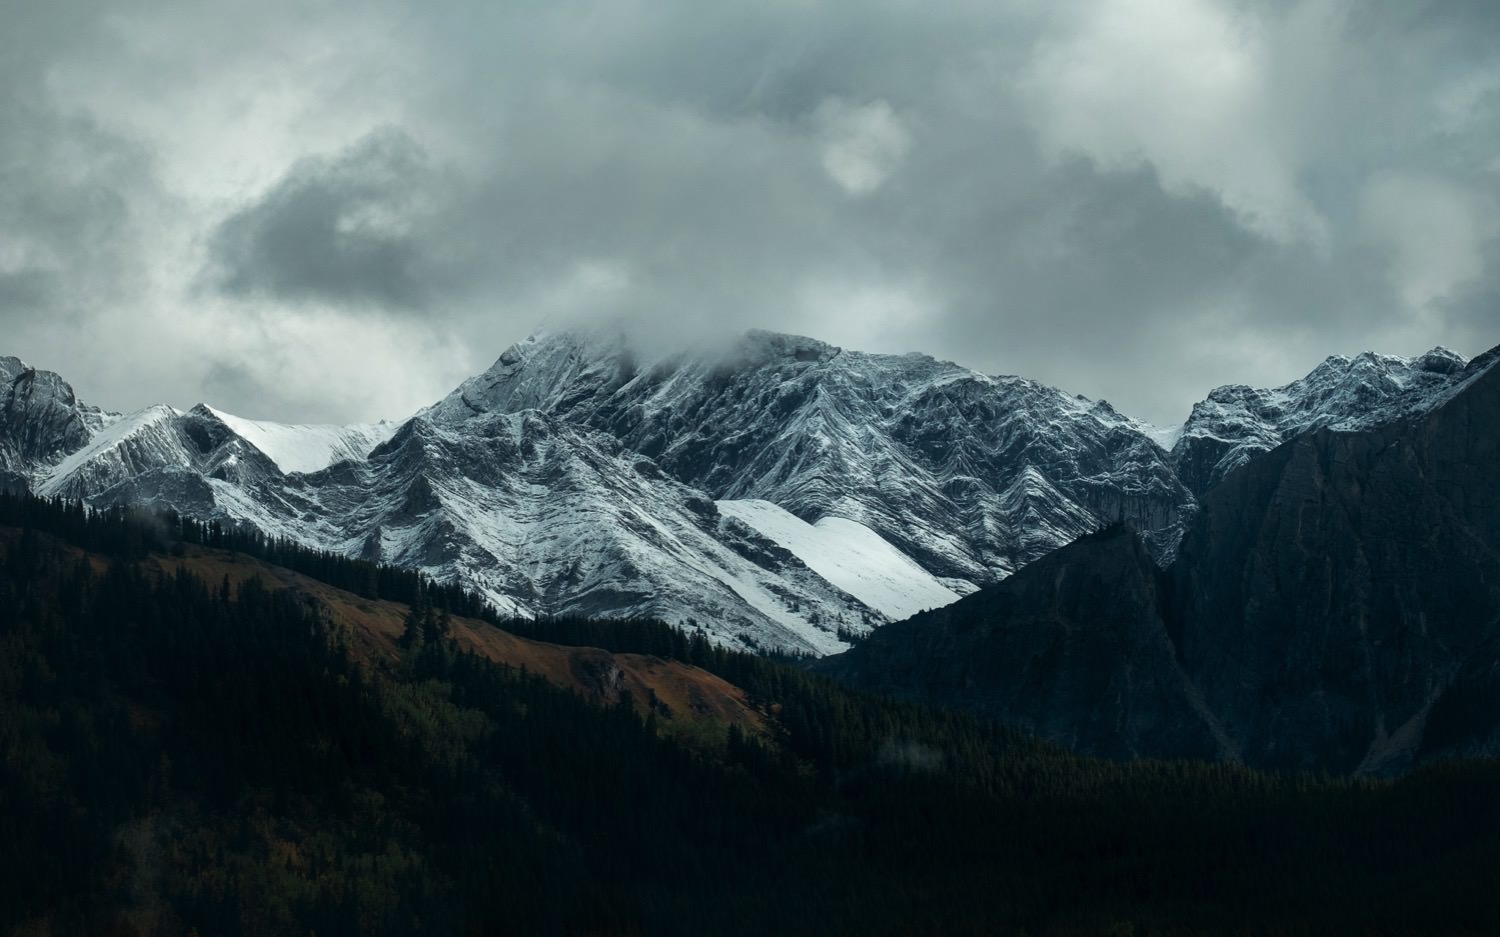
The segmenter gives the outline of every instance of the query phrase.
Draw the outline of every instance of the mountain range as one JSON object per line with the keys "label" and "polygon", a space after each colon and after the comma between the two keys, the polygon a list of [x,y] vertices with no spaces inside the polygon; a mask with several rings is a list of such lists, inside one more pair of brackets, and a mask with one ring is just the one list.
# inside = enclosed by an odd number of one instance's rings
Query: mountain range
{"label": "mountain range", "polygon": [[0,357],[0,487],[105,504],[131,503],[255,527],[308,546],[409,567],[476,590],[507,615],[655,616],[741,647],[829,655],[876,629],[995,586],[1059,548],[1111,524],[1126,524],[1153,566],[1171,564],[1220,483],[1290,439],[1370,431],[1431,412],[1472,382],[1483,368],[1441,348],[1416,358],[1368,354],[1329,358],[1303,379],[1276,389],[1219,387],[1198,404],[1182,427],[1165,430],[1123,416],[1110,406],[1018,377],[991,376],[922,355],[870,355],[795,336],[752,331],[724,348],[668,353],[645,350],[618,329],[605,327],[534,335],[506,350],[492,366],[406,421],[350,426],[291,425],[244,419],[202,404],[185,411],[162,405],[123,415],[81,402],[63,377]]}
{"label": "mountain range", "polygon": [[[1083,751],[1120,757],[1201,757],[1266,767],[1374,774],[1400,773],[1426,761],[1500,753],[1500,439],[1499,348],[1463,366],[1447,355],[1428,355],[1390,381],[1362,382],[1334,398],[1379,401],[1396,419],[1320,412],[1288,393],[1222,389],[1197,409],[1206,458],[1183,463],[1214,475],[1227,460],[1240,462],[1202,495],[1173,562],[1162,569],[1144,538],[1123,522],[1080,539],[973,596],[878,631],[848,653],[818,662],[818,667],[863,688],[976,710]],[[1385,372],[1390,360],[1363,356],[1348,363],[1347,374]],[[1265,436],[1226,438],[1224,427],[1248,425]],[[1339,385],[1314,372],[1297,390]],[[1246,452],[1273,442],[1290,425],[1294,436],[1265,452]]]}

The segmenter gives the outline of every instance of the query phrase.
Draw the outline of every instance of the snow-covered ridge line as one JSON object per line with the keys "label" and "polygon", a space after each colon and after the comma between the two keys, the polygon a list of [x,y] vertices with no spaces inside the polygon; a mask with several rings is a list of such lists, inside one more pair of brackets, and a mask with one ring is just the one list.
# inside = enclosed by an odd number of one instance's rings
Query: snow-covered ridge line
{"label": "snow-covered ridge line", "polygon": [[61,482],[94,462],[106,457],[114,456],[114,451],[123,442],[144,431],[148,431],[180,416],[181,412],[167,405],[153,405],[137,412],[120,416],[95,434],[84,447],[65,458],[50,470],[39,487],[39,493],[46,495],[61,494]]}
{"label": "snow-covered ridge line", "polygon": [[1254,388],[1243,385],[1226,385],[1214,389],[1204,400],[1195,405],[1172,451],[1174,465],[1188,486],[1200,494],[1255,455],[1303,433],[1322,428],[1344,432],[1364,430],[1433,409],[1462,388],[1477,372],[1463,356],[1440,346],[1420,356],[1408,357],[1367,352],[1354,356],[1331,355],[1306,376],[1276,388]]}
{"label": "snow-covered ridge line", "polygon": [[313,472],[343,460],[363,460],[377,446],[392,437],[402,424],[389,421],[375,423],[342,425],[326,424],[289,424],[243,418],[205,405],[206,409],[239,435],[250,442],[263,452],[284,472]]}
{"label": "snow-covered ridge line", "polygon": [[[851,351],[803,337],[753,331],[729,347],[665,357],[642,354],[618,331],[597,329],[527,339],[504,352],[492,367],[425,412],[436,421],[454,426],[489,413],[534,409],[611,434],[624,446],[652,458],[669,474],[719,500],[764,500],[810,521],[839,516],[862,524],[939,578],[986,583],[1102,524],[1125,517],[1145,532],[1165,559],[1177,537],[1176,518],[1192,506],[1192,497],[1176,480],[1163,449],[1105,402],[1078,397],[1024,378],[987,375],[922,354],[888,355]],[[1043,484],[1017,484],[1031,470],[1045,474]]]}

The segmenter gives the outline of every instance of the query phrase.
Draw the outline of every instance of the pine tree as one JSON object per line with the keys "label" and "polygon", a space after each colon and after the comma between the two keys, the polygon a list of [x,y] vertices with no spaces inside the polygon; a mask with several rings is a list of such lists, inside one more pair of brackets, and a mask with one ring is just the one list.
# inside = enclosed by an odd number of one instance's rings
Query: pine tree
{"label": "pine tree", "polygon": [[436,643],[444,640],[448,637],[451,627],[451,616],[446,606],[435,612],[429,605],[423,619],[423,639],[429,643]]}
{"label": "pine tree", "polygon": [[425,591],[418,587],[405,619],[405,627],[398,644],[403,648],[410,649],[422,644],[430,632],[432,627],[429,623],[431,616],[431,609],[427,603]]}

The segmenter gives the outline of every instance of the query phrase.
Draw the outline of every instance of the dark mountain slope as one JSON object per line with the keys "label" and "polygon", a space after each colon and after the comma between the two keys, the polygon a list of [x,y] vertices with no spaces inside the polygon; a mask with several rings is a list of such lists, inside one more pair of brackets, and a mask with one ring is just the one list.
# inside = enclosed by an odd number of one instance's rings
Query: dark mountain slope
{"label": "dark mountain slope", "polygon": [[859,685],[969,706],[1096,754],[1221,755],[1258,765],[1385,773],[1446,753],[1500,752],[1500,680],[1500,375],[1493,351],[1471,365],[1463,388],[1431,412],[1362,432],[1312,431],[1251,460],[1207,494],[1171,568],[1160,574],[1131,536],[1118,531],[1084,540],[945,610],[893,625],[819,667]]}
{"label": "dark mountain slope", "polygon": [[[1172,572],[1173,603],[1180,617],[1180,654],[1212,710],[1220,715],[1252,762],[1378,771],[1401,767],[1424,750],[1423,737],[1434,706],[1450,713],[1455,698],[1478,692],[1500,652],[1500,370],[1489,368],[1493,355],[1480,360],[1473,383],[1430,414],[1358,434],[1317,430],[1252,461],[1207,495]],[[1498,710],[1488,725],[1471,725],[1460,745],[1496,752]]]}
{"label": "dark mountain slope", "polygon": [[887,626],[849,652],[822,660],[815,667],[871,691],[898,694],[984,712],[1078,750],[1119,757],[1170,752],[1189,757],[1217,758],[1230,753],[1214,720],[1203,711],[1193,686],[1178,667],[1159,603],[1159,572],[1138,536],[1119,525],[1079,540],[1032,564],[1011,578],[948,606]]}

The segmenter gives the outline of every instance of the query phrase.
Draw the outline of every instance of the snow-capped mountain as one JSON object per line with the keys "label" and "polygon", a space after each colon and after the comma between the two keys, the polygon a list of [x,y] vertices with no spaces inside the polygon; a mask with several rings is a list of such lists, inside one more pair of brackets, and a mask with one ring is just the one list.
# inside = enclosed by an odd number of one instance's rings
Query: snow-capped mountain
{"label": "snow-capped mountain", "polygon": [[1133,421],[1108,406],[1017,377],[988,376],[921,355],[869,355],[794,336],[752,332],[726,348],[646,355],[615,329],[537,335],[506,350],[492,367],[405,423],[315,427],[248,420],[200,404],[185,412],[161,405],[123,416],[81,403],[61,376],[0,357],[0,486],[109,504],[126,501],[243,523],[320,548],[410,566],[478,590],[502,610],[521,615],[648,615],[703,629],[717,640],[824,654],[844,646],[840,631],[858,632],[942,606],[1109,522],[1124,520],[1143,533],[1157,562],[1170,557],[1202,491],[1251,455],[1311,427],[1362,428],[1429,408],[1462,383],[1463,358],[1439,350],[1417,359],[1383,357],[1332,358],[1302,380],[1278,389],[1219,388],[1197,407],[1179,435]]}
{"label": "snow-capped mountain", "polygon": [[862,631],[889,618],[835,586],[749,526],[723,513],[701,493],[669,478],[648,459],[622,448],[613,438],[532,410],[472,420],[457,430],[417,416],[365,461],[344,461],[318,473],[289,476],[250,493],[255,501],[230,510],[261,527],[320,547],[418,569],[446,579],[456,577],[489,598],[501,611],[517,615],[568,614],[666,617],[751,647],[781,647],[822,654],[842,646],[838,629]]}
{"label": "snow-capped mountain", "polygon": [[[114,416],[80,448],[36,476],[33,488],[40,495],[99,500],[140,501],[139,494],[110,496],[119,486],[135,486],[141,478],[160,472],[179,473],[245,488],[280,474],[274,463],[262,452],[228,428],[211,410],[201,405],[183,413],[161,404],[128,415]],[[197,512],[203,505],[179,504],[166,498],[163,505]]]}
{"label": "snow-capped mountain", "polygon": [[1171,451],[1173,465],[1188,488],[1200,495],[1255,455],[1313,429],[1325,426],[1344,433],[1368,429],[1429,410],[1448,398],[1472,375],[1465,375],[1466,358],[1440,346],[1423,355],[1412,358],[1366,352],[1355,357],[1331,356],[1306,376],[1281,387],[1257,390],[1240,384],[1218,387],[1193,409]]}
{"label": "snow-capped mountain", "polygon": [[[839,631],[857,632],[956,597],[949,589],[917,590],[919,605],[901,590],[842,588],[849,576],[826,578],[738,515],[720,512],[712,499],[664,474],[650,459],[622,447],[613,437],[533,411],[469,420],[456,430],[420,416],[396,427],[300,427],[247,421],[202,405],[183,412],[162,404],[123,416],[78,405],[65,381],[16,363],[12,368],[23,387],[45,386],[51,395],[7,412],[6,439],[46,438],[49,426],[67,430],[57,446],[15,450],[19,484],[45,496],[81,497],[97,505],[132,503],[247,523],[312,546],[408,566],[477,589],[501,611],[518,615],[599,614],[662,617],[753,648],[782,648],[821,654],[844,647]],[[933,578],[870,532],[852,523],[828,538],[850,540],[925,583]],[[390,437],[357,458],[336,458],[377,435]],[[331,460],[332,464],[311,472],[288,470]],[[24,458],[28,452],[55,452],[60,458]]]}
{"label": "snow-capped mountain", "polygon": [[1125,518],[1147,533],[1161,558],[1169,555],[1193,500],[1144,428],[1108,406],[1017,377],[992,377],[922,355],[878,355],[845,350],[806,338],[752,331],[726,350],[649,359],[613,328],[534,337],[507,350],[489,370],[465,383],[428,412],[428,417],[451,427],[493,413],[536,409],[608,432],[624,445],[655,459],[666,472],[716,498],[769,500],[809,523],[835,517],[861,523],[960,591],[1004,577],[1020,566],[1109,521]]}

